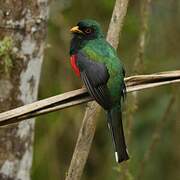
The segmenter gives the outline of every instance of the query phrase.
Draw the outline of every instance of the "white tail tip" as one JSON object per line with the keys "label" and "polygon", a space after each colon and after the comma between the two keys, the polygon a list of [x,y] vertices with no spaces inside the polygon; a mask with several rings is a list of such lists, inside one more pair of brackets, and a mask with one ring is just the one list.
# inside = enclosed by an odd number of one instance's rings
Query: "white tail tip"
{"label": "white tail tip", "polygon": [[119,157],[118,159],[118,154],[119,153],[115,152],[115,158],[117,163],[118,161]]}

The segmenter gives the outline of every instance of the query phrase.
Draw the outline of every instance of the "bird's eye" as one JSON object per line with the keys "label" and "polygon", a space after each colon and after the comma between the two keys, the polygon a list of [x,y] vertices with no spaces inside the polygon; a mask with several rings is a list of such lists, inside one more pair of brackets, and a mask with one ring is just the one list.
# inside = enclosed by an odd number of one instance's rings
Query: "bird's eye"
{"label": "bird's eye", "polygon": [[87,28],[86,30],[85,28],[85,33],[89,34],[93,31],[92,30],[91,28]]}

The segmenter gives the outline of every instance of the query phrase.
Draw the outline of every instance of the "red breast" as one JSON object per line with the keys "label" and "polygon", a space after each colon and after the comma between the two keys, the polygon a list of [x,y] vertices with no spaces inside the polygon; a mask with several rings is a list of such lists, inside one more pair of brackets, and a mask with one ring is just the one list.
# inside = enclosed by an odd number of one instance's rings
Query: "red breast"
{"label": "red breast", "polygon": [[80,73],[79,69],[76,64],[77,59],[77,55],[72,55],[70,58],[71,65],[75,73],[78,77],[80,77]]}

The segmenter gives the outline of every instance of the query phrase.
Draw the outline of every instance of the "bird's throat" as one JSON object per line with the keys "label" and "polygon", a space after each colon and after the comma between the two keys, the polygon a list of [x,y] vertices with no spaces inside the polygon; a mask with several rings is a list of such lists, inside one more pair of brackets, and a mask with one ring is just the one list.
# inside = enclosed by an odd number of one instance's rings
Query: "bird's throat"
{"label": "bird's throat", "polygon": [[85,40],[84,37],[81,35],[75,34],[72,39],[71,41],[70,48],[70,55],[75,54],[77,54],[79,50],[83,48],[87,42],[86,38]]}

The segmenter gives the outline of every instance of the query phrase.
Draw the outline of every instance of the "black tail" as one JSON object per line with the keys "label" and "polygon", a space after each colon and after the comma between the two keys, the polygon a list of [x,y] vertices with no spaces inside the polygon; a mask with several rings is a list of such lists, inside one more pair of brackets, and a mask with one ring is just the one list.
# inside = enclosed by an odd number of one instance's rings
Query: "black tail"
{"label": "black tail", "polygon": [[115,150],[115,157],[117,162],[119,163],[121,162],[129,159],[128,152],[127,154],[125,139],[123,130],[122,117],[121,109],[117,107],[115,107],[108,111],[108,124],[113,140],[113,142]]}

